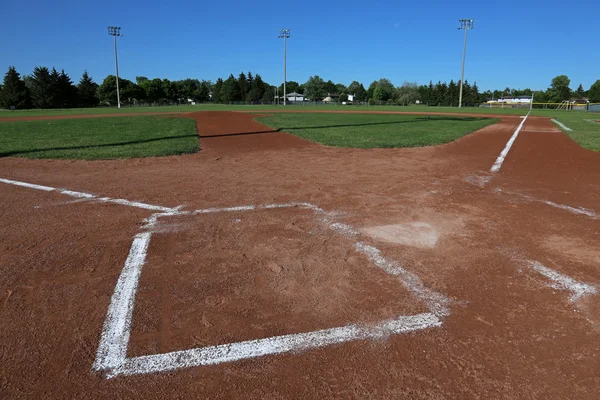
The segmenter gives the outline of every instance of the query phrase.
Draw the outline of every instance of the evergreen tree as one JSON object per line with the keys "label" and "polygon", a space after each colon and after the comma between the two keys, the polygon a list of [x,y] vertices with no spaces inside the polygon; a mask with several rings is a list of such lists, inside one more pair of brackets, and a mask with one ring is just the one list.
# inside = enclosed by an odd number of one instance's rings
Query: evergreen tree
{"label": "evergreen tree", "polygon": [[[459,92],[459,88],[460,80],[458,84],[451,80],[447,87],[447,90],[446,95],[444,98],[443,105],[446,106],[457,106],[458,104]],[[463,89],[463,95],[464,93],[464,87]]]}
{"label": "evergreen tree", "polygon": [[430,105],[436,105],[438,104],[437,93],[433,84],[431,80],[430,81],[428,89],[428,100],[427,104]]}
{"label": "evergreen tree", "polygon": [[78,98],[78,105],[82,107],[94,107],[98,105],[98,101],[97,92],[98,86],[88,74],[85,70],[77,86]]}
{"label": "evergreen tree", "polygon": [[24,82],[21,78],[19,73],[16,70],[14,66],[10,66],[4,78],[2,92],[2,96],[0,99],[0,106],[7,108],[13,106],[17,109],[23,109],[30,108],[31,102],[29,92]]}
{"label": "evergreen tree", "polygon": [[585,91],[581,83],[576,90],[576,95],[581,98],[583,98],[585,95]]}
{"label": "evergreen tree", "polygon": [[34,107],[43,109],[50,108],[53,106],[55,94],[56,94],[53,90],[52,79],[50,75],[50,72],[47,67],[35,67],[31,79],[30,87],[32,102]]}
{"label": "evergreen tree", "polygon": [[471,90],[473,106],[479,106],[480,102],[481,104],[479,89],[476,82],[476,80],[471,88]]}
{"label": "evergreen tree", "polygon": [[222,78],[218,78],[212,90],[212,96],[211,98],[213,103],[221,103],[222,101],[222,92],[223,82]]}
{"label": "evergreen tree", "polygon": [[231,101],[241,101],[245,100],[249,90],[248,84],[246,76],[243,72],[241,72],[238,78],[238,82],[239,94],[237,94],[235,99]]}
{"label": "evergreen tree", "polygon": [[58,78],[56,86],[58,90],[58,95],[59,99],[58,103],[59,107],[68,108],[73,107],[77,105],[77,90],[69,76],[62,69],[61,72],[58,76]]}
{"label": "evergreen tree", "polygon": [[[249,102],[255,102],[264,101],[263,97],[265,93],[265,84],[262,80],[261,76],[257,74],[253,80],[252,85],[249,92],[247,97]],[[271,101],[272,99],[266,100]]]}
{"label": "evergreen tree", "polygon": [[239,100],[241,96],[240,91],[240,87],[238,82],[231,73],[227,80],[224,81],[221,91],[221,101],[224,103],[234,102]]}
{"label": "evergreen tree", "polygon": [[54,66],[50,72],[50,85],[49,90],[51,94],[50,108],[60,108],[61,96],[59,87],[59,83],[60,75]]}

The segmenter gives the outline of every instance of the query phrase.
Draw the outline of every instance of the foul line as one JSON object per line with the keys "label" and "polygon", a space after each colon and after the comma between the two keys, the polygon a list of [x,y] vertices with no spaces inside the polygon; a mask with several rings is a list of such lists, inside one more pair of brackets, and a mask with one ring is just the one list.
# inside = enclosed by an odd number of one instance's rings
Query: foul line
{"label": "foul line", "polygon": [[532,269],[549,279],[553,282],[550,286],[555,289],[566,290],[571,292],[570,301],[575,302],[587,295],[597,294],[597,290],[595,286],[590,284],[578,281],[553,269],[547,267],[536,261],[527,261]]}
{"label": "foul line", "polygon": [[499,171],[505,158],[512,146],[523,126],[529,116],[530,112],[523,118],[523,119],[507,143],[505,147],[497,158],[490,170],[491,172],[495,172]]}
{"label": "foul line", "polygon": [[174,212],[178,210],[178,208],[165,207],[151,204],[123,199],[118,199],[107,197],[99,197],[93,194],[62,189],[46,186],[0,178],[0,182],[7,184],[50,192],[55,191],[68,196],[80,199],[86,199],[99,202],[116,204],[156,211],[166,212]]}
{"label": "foul line", "polygon": [[573,130],[562,123],[555,119],[551,119],[552,123],[553,122],[563,129],[563,130],[567,131],[571,131]]}
{"label": "foul line", "polygon": [[595,219],[600,219],[600,213],[596,212],[595,210],[561,204],[548,200],[538,199],[531,196],[519,193],[503,190],[497,187],[496,192],[501,193],[507,194],[513,196],[517,196],[527,201],[536,202],[542,203],[553,207],[567,211],[573,214],[579,215],[583,215]]}

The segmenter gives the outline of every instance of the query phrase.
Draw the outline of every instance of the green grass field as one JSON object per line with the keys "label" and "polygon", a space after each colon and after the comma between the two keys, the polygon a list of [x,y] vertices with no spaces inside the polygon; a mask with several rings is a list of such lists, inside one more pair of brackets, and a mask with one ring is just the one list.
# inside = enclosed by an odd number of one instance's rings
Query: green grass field
{"label": "green grass field", "polygon": [[554,118],[572,130],[573,131],[564,130],[559,127],[563,131],[580,145],[585,148],[595,151],[600,151],[600,123],[594,122],[600,119],[599,115],[583,113],[575,113],[571,112],[552,117]]}
{"label": "green grass field", "polygon": [[329,114],[284,113],[271,116],[257,118],[258,121],[272,127],[298,136],[311,141],[335,147],[371,148],[413,147],[435,145],[449,142],[496,122],[496,119],[471,117],[443,116],[396,115],[376,114]]}
{"label": "green grass field", "polygon": [[134,117],[117,117],[105,118],[49,120],[9,122],[0,122],[0,157],[10,156],[32,158],[74,159],[88,160],[164,156],[198,152],[199,142],[194,121],[190,119],[152,116],[136,116]]}

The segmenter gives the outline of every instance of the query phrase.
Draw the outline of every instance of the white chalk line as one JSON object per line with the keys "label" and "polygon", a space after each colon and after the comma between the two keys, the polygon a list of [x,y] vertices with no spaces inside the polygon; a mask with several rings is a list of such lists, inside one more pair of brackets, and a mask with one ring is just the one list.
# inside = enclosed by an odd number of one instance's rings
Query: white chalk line
{"label": "white chalk line", "polygon": [[107,377],[163,371],[224,362],[323,346],[361,339],[373,339],[393,333],[397,334],[434,327],[441,326],[440,317],[449,315],[447,298],[424,287],[419,278],[381,255],[381,250],[361,242],[355,243],[355,250],[365,255],[376,265],[391,275],[399,277],[404,286],[425,303],[432,312],[410,316],[401,316],[396,319],[384,321],[374,326],[349,325],[342,327],[229,344],[127,359],[127,354],[136,292],[153,231],[161,216],[172,216],[273,209],[296,207],[327,215],[322,219],[330,228],[346,237],[358,236],[359,232],[349,225],[330,221],[330,217],[336,213],[327,213],[321,208],[308,202],[295,202],[279,204],[251,205],[201,209],[183,212],[180,207],[166,207],[128,200],[97,196],[92,194],[56,188],[0,178],[0,182],[45,191],[55,191],[82,201],[89,200],[135,207],[159,212],[145,219],[144,231],[135,236],[123,269],[119,277],[107,312],[93,369],[107,372]]}
{"label": "white chalk line", "polygon": [[536,261],[528,261],[529,266],[534,270],[552,281],[551,287],[557,289],[571,292],[570,301],[572,302],[576,302],[585,296],[592,295],[597,293],[597,289],[595,285],[590,284],[578,281],[568,276],[548,267],[547,267]]}
{"label": "white chalk line", "polygon": [[[369,327],[358,325],[349,325],[342,327],[227,344],[132,358],[126,357],[130,334],[132,313],[137,285],[146,256],[147,244],[144,251],[137,250],[145,243],[136,243],[136,236],[125,267],[120,277],[108,311],[93,369],[105,372],[107,378],[123,375],[143,374],[219,363],[326,346],[333,344],[362,339],[372,339],[393,333],[397,334],[440,326],[443,322],[438,318],[449,315],[448,304],[449,300],[442,295],[425,288],[420,279],[395,263],[384,258],[378,249],[360,242],[355,244],[355,249],[369,258],[374,263],[388,274],[398,277],[407,289],[426,304],[432,313],[404,316]],[[201,214],[217,212],[227,212],[296,207],[307,209],[319,214],[323,213],[327,216],[321,219],[333,230],[347,237],[358,235],[358,231],[348,225],[329,221],[327,217],[334,213],[327,213],[321,208],[309,203],[295,203],[252,205],[233,207],[212,208],[187,212],[176,210],[166,213],[157,213],[146,219],[146,234],[150,235],[158,221],[158,217]]]}
{"label": "white chalk line", "polygon": [[55,188],[41,185],[32,184],[24,182],[17,181],[1,178],[0,177],[0,182],[13,185],[30,188],[33,189],[45,191],[52,191],[56,190]]}
{"label": "white chalk line", "polygon": [[551,119],[552,122],[556,124],[561,128],[566,131],[572,131],[572,129],[568,127],[559,121],[555,119]]}
{"label": "white chalk line", "polygon": [[131,323],[136,291],[150,241],[152,232],[145,232],[136,235],[133,242],[124,267],[120,275],[110,302],[93,368],[99,370],[115,368],[122,364],[126,357],[130,334]]}
{"label": "white chalk line", "polygon": [[448,316],[450,312],[447,306],[450,302],[448,298],[439,293],[433,291],[425,287],[421,280],[417,275],[406,270],[397,263],[383,257],[381,251],[375,247],[358,241],[354,246],[356,251],[365,255],[377,266],[383,270],[388,274],[398,277],[405,287],[426,304],[433,314],[440,317]]}
{"label": "white chalk line", "polygon": [[567,205],[557,203],[552,201],[540,199],[527,195],[519,193],[506,191],[499,188],[498,187],[495,191],[499,193],[504,193],[512,196],[516,196],[520,197],[525,200],[532,202],[537,202],[541,203],[560,209],[567,211],[573,214],[579,215],[583,215],[595,219],[600,219],[600,214],[594,210],[581,207],[575,207]]}
{"label": "white chalk line", "polygon": [[505,147],[497,158],[490,170],[490,172],[495,172],[499,171],[503,163],[505,158],[512,146],[523,126],[529,116],[530,112],[523,118],[523,119],[507,143]]}
{"label": "white chalk line", "polygon": [[423,313],[385,321],[373,326],[352,325],[304,333],[293,334],[207,347],[154,355],[130,358],[118,367],[108,372],[107,377],[110,378],[119,375],[133,375],[167,371],[198,366],[211,365],[245,359],[317,348],[352,341],[360,340],[375,339],[393,334],[401,334],[441,326],[442,322],[434,315],[430,313]]}

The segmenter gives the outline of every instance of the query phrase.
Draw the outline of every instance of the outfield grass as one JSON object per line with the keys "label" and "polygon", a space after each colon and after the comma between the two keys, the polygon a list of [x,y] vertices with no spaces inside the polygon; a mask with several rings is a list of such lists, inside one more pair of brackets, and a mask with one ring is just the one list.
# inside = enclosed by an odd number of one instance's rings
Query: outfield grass
{"label": "outfield grass", "polygon": [[600,123],[595,122],[596,120],[600,120],[600,115],[574,112],[570,112],[552,117],[554,118],[572,130],[573,131],[564,130],[558,126],[563,131],[580,145],[585,148],[595,151],[600,151]]}
{"label": "outfield grass", "polygon": [[494,119],[473,117],[443,116],[396,115],[378,114],[351,114],[283,113],[270,116],[257,118],[258,121],[272,127],[298,136],[311,141],[334,147],[370,148],[416,147],[434,145],[450,142],[498,121]]}
{"label": "outfield grass", "polygon": [[189,119],[152,116],[135,116],[133,117],[123,117],[49,120],[9,122],[0,122],[0,157],[10,156],[32,158],[77,159],[88,160],[164,156],[198,152],[199,141],[194,120]]}

